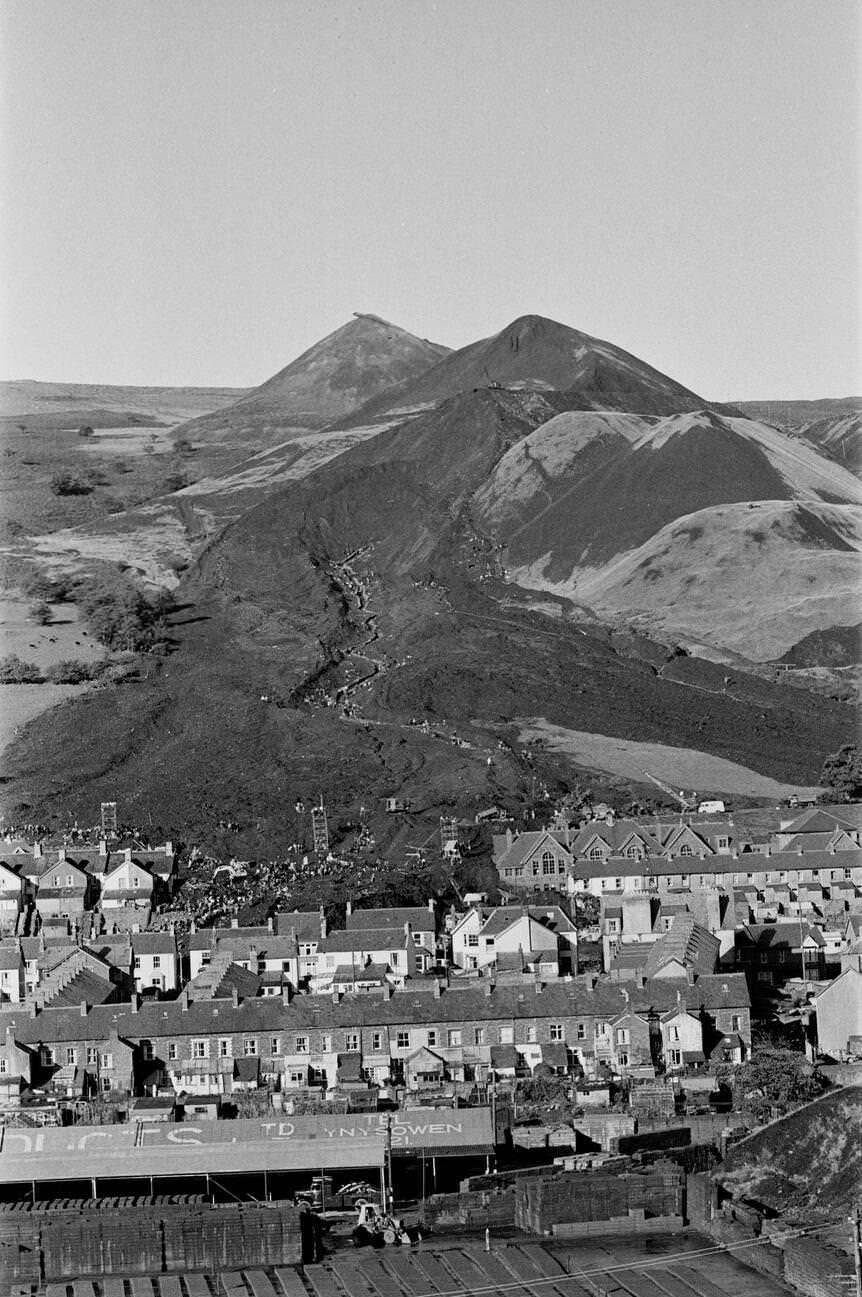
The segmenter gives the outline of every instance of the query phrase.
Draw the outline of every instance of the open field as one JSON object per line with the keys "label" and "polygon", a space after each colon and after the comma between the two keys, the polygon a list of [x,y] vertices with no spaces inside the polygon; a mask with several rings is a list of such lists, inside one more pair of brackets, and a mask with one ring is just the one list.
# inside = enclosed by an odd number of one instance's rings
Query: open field
{"label": "open field", "polygon": [[[78,609],[72,604],[52,604],[53,621],[45,626],[38,625],[27,615],[32,601],[19,594],[13,592],[0,599],[0,657],[14,655],[44,670],[62,661],[73,659],[88,662],[103,661],[111,655],[87,634],[80,623]],[[42,684],[0,685],[0,756],[22,726],[44,712],[86,690],[88,685]]]}
{"label": "open field", "polygon": [[782,799],[793,793],[816,797],[823,789],[814,786],[801,787],[779,782],[729,760],[692,749],[629,740],[564,728],[540,718],[518,719],[520,739],[525,742],[542,739],[551,751],[563,753],[579,766],[598,769],[642,783],[645,770],[679,788],[696,788],[699,792]]}

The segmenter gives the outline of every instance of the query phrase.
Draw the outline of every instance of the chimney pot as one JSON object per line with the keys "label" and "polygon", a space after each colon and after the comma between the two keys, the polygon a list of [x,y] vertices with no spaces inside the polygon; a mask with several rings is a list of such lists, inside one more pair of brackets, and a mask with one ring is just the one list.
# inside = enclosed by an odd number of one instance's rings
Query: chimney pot
{"label": "chimney pot", "polygon": [[239,929],[239,923],[238,918],[235,914],[231,919],[231,924],[230,922],[231,929]]}
{"label": "chimney pot", "polygon": [[352,915],[352,902],[349,898],[346,903],[346,916],[349,917]]}
{"label": "chimney pot", "polygon": [[237,1008],[239,1007],[239,1001],[238,988],[234,985],[231,990],[231,995],[232,1007]]}

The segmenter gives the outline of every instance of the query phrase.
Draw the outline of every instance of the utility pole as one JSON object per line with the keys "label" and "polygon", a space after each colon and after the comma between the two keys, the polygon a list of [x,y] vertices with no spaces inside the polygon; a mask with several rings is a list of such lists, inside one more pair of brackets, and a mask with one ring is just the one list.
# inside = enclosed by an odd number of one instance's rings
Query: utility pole
{"label": "utility pole", "polygon": [[852,1230],[852,1240],[854,1259],[856,1297],[862,1297],[862,1215],[858,1201],[851,1220]]}

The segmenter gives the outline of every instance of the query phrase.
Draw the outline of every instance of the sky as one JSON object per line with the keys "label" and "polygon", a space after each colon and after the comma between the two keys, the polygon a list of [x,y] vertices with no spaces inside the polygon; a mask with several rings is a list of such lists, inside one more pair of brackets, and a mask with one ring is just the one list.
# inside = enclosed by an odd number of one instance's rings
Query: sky
{"label": "sky", "polygon": [[712,400],[839,397],[860,393],[860,11],[855,0],[241,0],[0,0],[0,378],[159,385],[257,385],[357,312],[374,312],[421,336],[456,347],[497,332],[520,314],[539,313],[618,344]]}

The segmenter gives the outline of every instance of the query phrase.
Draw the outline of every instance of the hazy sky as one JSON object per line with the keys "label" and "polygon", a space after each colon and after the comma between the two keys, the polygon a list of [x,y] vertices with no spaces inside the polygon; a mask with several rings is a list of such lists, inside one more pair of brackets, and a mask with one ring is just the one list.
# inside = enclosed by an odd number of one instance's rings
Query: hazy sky
{"label": "hazy sky", "polygon": [[851,0],[212,0],[0,0],[2,165],[0,377],[144,384],[256,385],[360,310],[379,314],[421,335],[456,347],[495,332],[521,313],[541,313],[620,344],[709,398],[841,396],[860,392],[859,5]]}

